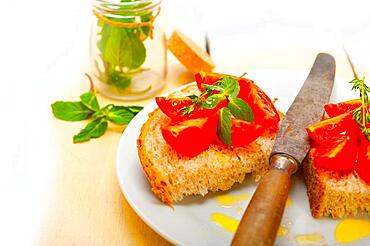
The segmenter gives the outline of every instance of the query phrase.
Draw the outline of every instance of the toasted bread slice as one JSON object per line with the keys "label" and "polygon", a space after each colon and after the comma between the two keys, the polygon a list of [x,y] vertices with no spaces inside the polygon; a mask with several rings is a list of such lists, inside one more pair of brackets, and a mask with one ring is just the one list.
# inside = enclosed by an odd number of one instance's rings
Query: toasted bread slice
{"label": "toasted bread slice", "polygon": [[211,72],[215,66],[209,55],[196,44],[189,38],[184,34],[178,30],[175,30],[168,41],[168,48],[174,55],[188,70],[194,74],[200,71]]}
{"label": "toasted bread slice", "polygon": [[312,157],[312,152],[310,152],[303,166],[305,182],[307,187],[307,192],[313,217],[318,218],[325,216],[330,216],[334,218],[341,218],[348,215],[356,215],[362,213],[366,213],[370,214],[370,186],[360,179],[354,171],[347,174],[340,174],[315,167],[313,158]]}
{"label": "toasted bread slice", "polygon": [[[244,147],[231,148],[224,146],[214,144],[200,154],[192,158],[180,155],[169,145],[165,142],[161,132],[161,126],[171,121],[161,110],[157,109],[150,114],[148,119],[141,129],[141,133],[137,142],[138,151],[141,164],[152,187],[152,191],[165,203],[172,206],[173,202],[180,201],[185,195],[205,195],[209,191],[228,190],[237,182],[241,183],[244,179],[247,173],[252,173],[255,180],[259,180],[269,169],[268,160],[275,137],[275,133],[271,133],[260,137],[250,144]],[[170,96],[182,96],[190,94],[189,91],[195,91],[197,87],[193,85]]]}

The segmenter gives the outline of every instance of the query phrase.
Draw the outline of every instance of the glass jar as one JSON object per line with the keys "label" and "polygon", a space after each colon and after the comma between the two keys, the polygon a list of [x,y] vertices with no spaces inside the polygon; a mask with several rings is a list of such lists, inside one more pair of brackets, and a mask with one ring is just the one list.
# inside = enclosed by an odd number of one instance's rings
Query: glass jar
{"label": "glass jar", "polygon": [[160,28],[156,19],[160,11],[160,6],[161,0],[92,0],[92,6],[96,21],[93,25],[90,41],[90,72],[93,77],[99,92],[109,97],[124,100],[135,100],[148,97],[159,91],[163,86],[167,68],[167,61],[166,38],[164,33]]}

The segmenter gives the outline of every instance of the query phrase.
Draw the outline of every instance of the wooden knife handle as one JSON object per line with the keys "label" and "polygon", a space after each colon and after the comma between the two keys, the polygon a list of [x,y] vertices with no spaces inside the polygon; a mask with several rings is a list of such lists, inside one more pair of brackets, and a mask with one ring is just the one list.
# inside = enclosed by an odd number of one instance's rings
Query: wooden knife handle
{"label": "wooden knife handle", "polygon": [[291,183],[290,175],[287,171],[276,169],[271,169],[264,177],[258,186],[241,220],[238,228],[233,238],[232,245],[245,245],[258,246],[273,245],[281,220]]}

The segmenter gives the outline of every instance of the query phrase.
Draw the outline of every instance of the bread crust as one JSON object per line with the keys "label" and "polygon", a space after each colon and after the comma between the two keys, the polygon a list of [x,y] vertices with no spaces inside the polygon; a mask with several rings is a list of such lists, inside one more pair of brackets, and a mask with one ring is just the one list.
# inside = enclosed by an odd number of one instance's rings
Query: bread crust
{"label": "bread crust", "polygon": [[318,218],[325,216],[329,216],[333,218],[342,218],[346,216],[364,213],[370,214],[370,186],[360,179],[355,171],[346,174],[342,174],[335,172],[322,169],[315,166],[311,150],[303,165],[304,177],[307,188],[307,192],[309,200],[312,216]]}
{"label": "bread crust", "polygon": [[140,136],[137,141],[138,152],[140,161],[145,174],[152,187],[152,191],[158,197],[166,204],[172,207],[173,200],[170,192],[167,186],[168,180],[162,174],[162,173],[157,170],[153,162],[150,160],[149,155],[143,143],[143,140],[150,130],[149,126],[150,126],[149,122],[152,118],[152,116],[158,109],[150,113],[148,121],[143,125],[141,131]]}
{"label": "bread crust", "polygon": [[[216,144],[212,144],[209,148],[193,158],[182,156],[175,151],[164,140],[160,130],[161,126],[168,123],[171,120],[158,109],[156,109],[149,114],[148,120],[143,124],[137,144],[140,161],[146,176],[152,187],[153,193],[165,203],[170,206],[175,202],[180,200],[187,195],[205,195],[209,191],[228,190],[237,182],[241,183],[244,179],[247,173],[252,173],[255,180],[259,180],[269,169],[268,158],[270,154],[275,137],[275,133],[270,133],[259,138],[252,143],[244,147],[232,148]],[[181,91],[187,94],[197,88],[193,84]],[[170,96],[185,96],[177,92]]]}
{"label": "bread crust", "polygon": [[191,40],[186,36],[178,30],[175,30],[172,34],[168,41],[168,48],[187,69],[194,74],[200,71],[211,72],[215,66],[208,54],[200,48]]}

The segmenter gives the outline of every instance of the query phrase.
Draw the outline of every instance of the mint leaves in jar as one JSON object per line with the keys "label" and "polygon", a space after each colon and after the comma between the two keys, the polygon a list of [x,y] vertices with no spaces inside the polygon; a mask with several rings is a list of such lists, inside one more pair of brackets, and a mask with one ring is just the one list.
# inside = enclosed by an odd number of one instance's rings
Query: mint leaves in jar
{"label": "mint leaves in jar", "polygon": [[98,85],[98,90],[105,95],[118,99],[135,99],[146,97],[137,95],[152,92],[162,88],[156,84],[162,83],[165,75],[165,47],[163,35],[161,36],[156,27],[155,34],[153,24],[156,17],[159,13],[159,8],[160,0],[142,0],[134,1],[130,0],[112,1],[99,1],[93,1],[93,12],[97,20],[97,25],[93,28],[90,53],[92,64],[92,74],[103,86]]}

